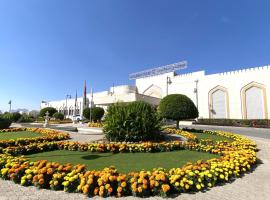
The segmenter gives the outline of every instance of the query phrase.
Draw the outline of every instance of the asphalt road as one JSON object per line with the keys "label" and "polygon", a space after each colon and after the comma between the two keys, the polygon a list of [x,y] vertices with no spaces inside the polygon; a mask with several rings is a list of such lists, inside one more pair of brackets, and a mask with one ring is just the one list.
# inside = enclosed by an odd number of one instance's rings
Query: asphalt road
{"label": "asphalt road", "polygon": [[193,128],[197,129],[210,130],[218,130],[231,132],[247,136],[260,138],[269,139],[270,139],[270,129],[263,128],[259,128],[241,127],[221,126],[202,125],[201,125],[192,125],[188,126],[180,126],[182,127]]}

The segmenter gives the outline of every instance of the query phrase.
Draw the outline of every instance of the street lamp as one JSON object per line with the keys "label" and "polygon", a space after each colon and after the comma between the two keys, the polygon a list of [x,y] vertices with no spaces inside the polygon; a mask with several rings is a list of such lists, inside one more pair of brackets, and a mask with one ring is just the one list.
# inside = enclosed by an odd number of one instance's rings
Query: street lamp
{"label": "street lamp", "polygon": [[[69,98],[70,100],[72,96],[68,94],[66,95],[66,112],[64,112],[65,114],[68,115],[67,99]],[[67,112],[67,113],[66,113]]]}
{"label": "street lamp", "polygon": [[168,85],[170,85],[172,83],[171,78],[167,76],[166,79],[166,95],[168,95]]}

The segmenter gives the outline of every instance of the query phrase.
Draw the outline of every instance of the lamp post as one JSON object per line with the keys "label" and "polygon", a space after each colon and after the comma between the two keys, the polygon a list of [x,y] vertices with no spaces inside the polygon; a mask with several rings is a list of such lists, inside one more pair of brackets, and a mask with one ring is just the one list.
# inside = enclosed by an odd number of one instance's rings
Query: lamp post
{"label": "lamp post", "polygon": [[170,77],[168,75],[166,78],[166,95],[168,95],[168,84],[169,86],[172,82]]}
{"label": "lamp post", "polygon": [[[67,99],[69,99],[67,98],[71,99],[71,95],[67,94],[66,97],[66,109],[67,113],[63,112],[68,115]],[[65,116],[66,118],[66,115]]]}

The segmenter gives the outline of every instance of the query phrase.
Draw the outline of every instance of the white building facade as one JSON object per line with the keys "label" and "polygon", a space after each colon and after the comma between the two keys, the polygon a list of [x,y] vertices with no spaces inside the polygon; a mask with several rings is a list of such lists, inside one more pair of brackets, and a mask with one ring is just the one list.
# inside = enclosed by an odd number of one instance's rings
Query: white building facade
{"label": "white building facade", "polygon": [[[160,100],[168,94],[184,94],[191,98],[199,110],[199,118],[213,118],[236,119],[269,119],[270,107],[270,66],[257,67],[222,73],[205,75],[205,71],[201,71],[185,74],[178,75],[174,72],[171,72],[158,75],[135,79],[135,86],[123,86],[111,87],[109,91],[94,93],[92,98],[90,94],[86,96],[93,105],[106,108],[109,105],[116,102],[130,102],[138,100],[145,101],[154,105],[158,105]],[[59,112],[64,112],[70,117],[76,114],[82,115],[82,106],[83,98],[78,98],[77,109],[74,108],[74,99],[47,102],[41,104],[41,108],[49,106],[55,107]]]}

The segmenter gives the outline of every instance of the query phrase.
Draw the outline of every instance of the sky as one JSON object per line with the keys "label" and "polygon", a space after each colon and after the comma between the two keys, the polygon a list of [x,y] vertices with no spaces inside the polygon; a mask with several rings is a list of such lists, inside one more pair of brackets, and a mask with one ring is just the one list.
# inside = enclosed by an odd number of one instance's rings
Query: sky
{"label": "sky", "polygon": [[111,85],[135,84],[128,79],[128,74],[135,72],[184,60],[188,60],[188,68],[179,72],[182,73],[203,70],[208,74],[270,64],[270,14],[269,10],[270,1],[266,0],[167,0],[18,0],[0,0],[0,110],[4,111],[9,109],[8,101],[12,99],[12,108],[39,109],[41,100],[52,100],[65,99],[66,94],[70,94],[74,97],[77,89],[78,96],[82,96],[84,80],[87,81],[88,93],[91,86],[94,92],[108,90]]}

